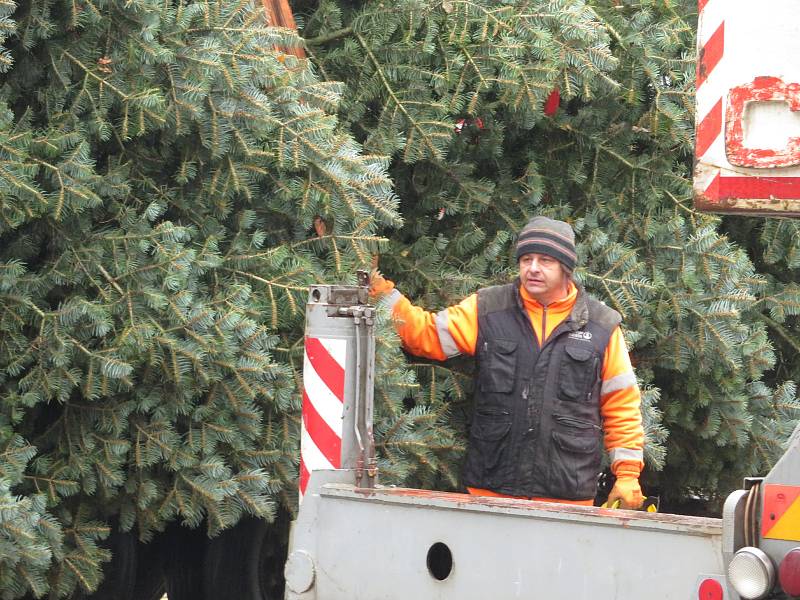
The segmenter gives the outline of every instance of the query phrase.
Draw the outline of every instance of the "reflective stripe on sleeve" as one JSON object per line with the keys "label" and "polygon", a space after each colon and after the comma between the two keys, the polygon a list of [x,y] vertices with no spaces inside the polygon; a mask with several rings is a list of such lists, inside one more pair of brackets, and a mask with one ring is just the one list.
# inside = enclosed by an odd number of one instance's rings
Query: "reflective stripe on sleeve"
{"label": "reflective stripe on sleeve", "polygon": [[643,451],[634,449],[624,448],[614,448],[609,451],[609,459],[612,464],[615,462],[622,460],[643,461]]}
{"label": "reflective stripe on sleeve", "polygon": [[391,312],[397,303],[403,296],[401,292],[395,288],[388,294],[384,298],[384,299],[389,310]]}
{"label": "reflective stripe on sleeve", "polygon": [[436,314],[435,319],[436,329],[443,352],[448,359],[461,354],[452,335],[449,330],[448,324],[449,322],[447,309],[443,309]]}
{"label": "reflective stripe on sleeve", "polygon": [[636,377],[633,371],[628,371],[628,372],[617,375],[602,383],[600,392],[601,396],[636,385]]}

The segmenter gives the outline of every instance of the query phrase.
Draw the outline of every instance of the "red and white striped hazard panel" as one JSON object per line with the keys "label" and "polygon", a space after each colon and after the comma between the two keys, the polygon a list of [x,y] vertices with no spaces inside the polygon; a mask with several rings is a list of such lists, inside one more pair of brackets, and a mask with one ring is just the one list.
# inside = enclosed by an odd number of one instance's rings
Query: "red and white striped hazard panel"
{"label": "red and white striped hazard panel", "polygon": [[341,467],[342,429],[347,341],[343,339],[306,337],[305,344],[303,377],[304,381],[301,434],[300,495],[304,496],[311,470],[332,469]]}
{"label": "red and white striped hazard panel", "polygon": [[696,112],[696,162],[694,178],[695,207],[709,212],[762,214],[779,216],[800,215],[800,59],[800,0],[771,0],[765,3],[740,0],[699,0],[698,51]]}

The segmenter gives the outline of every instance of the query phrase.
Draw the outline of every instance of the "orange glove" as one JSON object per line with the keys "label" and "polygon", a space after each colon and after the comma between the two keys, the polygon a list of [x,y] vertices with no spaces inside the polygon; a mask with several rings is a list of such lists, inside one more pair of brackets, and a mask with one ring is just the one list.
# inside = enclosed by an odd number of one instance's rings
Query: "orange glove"
{"label": "orange glove", "polygon": [[638,479],[640,474],[640,463],[637,461],[617,461],[612,466],[612,470],[616,476],[616,482],[609,495],[607,502],[608,507],[612,506],[615,501],[620,500],[620,508],[629,509],[637,509],[642,506],[644,499]]}
{"label": "orange glove", "polygon": [[395,285],[392,281],[385,279],[377,269],[372,271],[370,281],[369,295],[372,297],[380,297],[390,292],[394,289]]}

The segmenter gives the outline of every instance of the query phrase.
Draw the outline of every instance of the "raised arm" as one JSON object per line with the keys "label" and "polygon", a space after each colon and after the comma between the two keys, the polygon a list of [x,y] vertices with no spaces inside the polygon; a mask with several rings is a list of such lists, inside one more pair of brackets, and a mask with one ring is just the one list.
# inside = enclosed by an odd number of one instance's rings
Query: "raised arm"
{"label": "raised arm", "polygon": [[472,294],[458,304],[434,313],[425,310],[412,304],[405,296],[396,289],[393,282],[384,278],[378,272],[372,275],[370,293],[374,296],[386,296],[395,322],[396,329],[406,350],[415,355],[438,360],[444,360],[460,354],[474,355],[477,339],[477,296]]}

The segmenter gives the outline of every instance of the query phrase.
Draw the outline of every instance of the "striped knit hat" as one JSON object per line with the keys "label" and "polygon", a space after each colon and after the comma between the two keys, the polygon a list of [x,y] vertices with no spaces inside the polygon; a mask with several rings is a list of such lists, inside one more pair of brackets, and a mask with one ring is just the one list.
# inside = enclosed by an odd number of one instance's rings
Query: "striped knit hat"
{"label": "striped knit hat", "polygon": [[531,219],[519,234],[516,249],[516,260],[527,253],[539,253],[555,258],[571,271],[575,269],[577,259],[574,233],[571,226],[565,222],[539,216]]}

